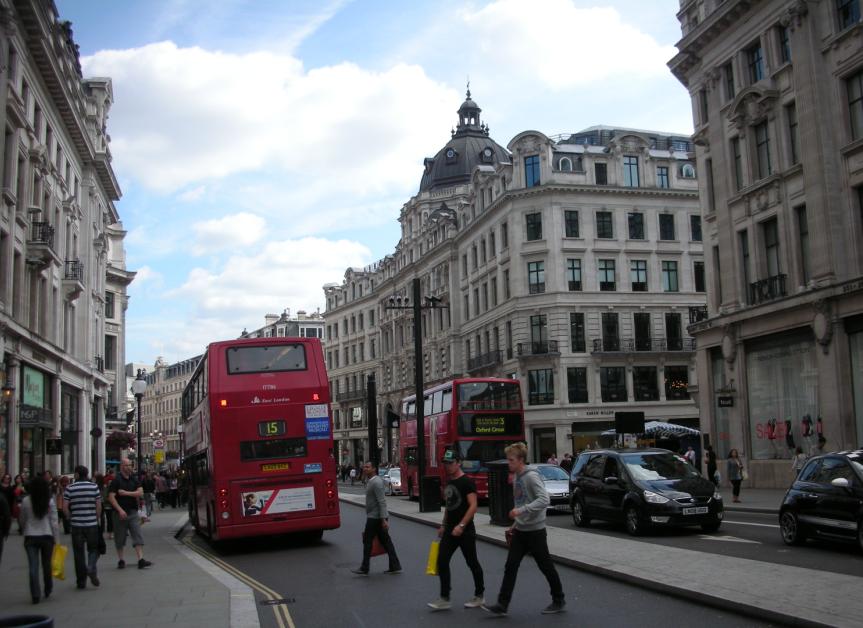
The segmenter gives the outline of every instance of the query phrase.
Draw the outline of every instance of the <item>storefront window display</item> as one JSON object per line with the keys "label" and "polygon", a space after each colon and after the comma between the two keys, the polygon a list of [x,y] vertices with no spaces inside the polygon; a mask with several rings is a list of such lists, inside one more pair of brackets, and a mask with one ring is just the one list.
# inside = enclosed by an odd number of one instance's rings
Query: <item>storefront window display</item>
{"label": "storefront window display", "polygon": [[721,350],[717,348],[711,350],[711,372],[714,397],[713,413],[715,418],[714,447],[717,455],[721,458],[727,458],[731,448],[730,437],[730,408],[719,406],[718,397],[726,388],[724,361]]}
{"label": "storefront window display", "polygon": [[818,382],[814,344],[810,336],[804,334],[775,336],[746,345],[746,353],[751,454],[754,459],[790,458],[796,446],[801,446],[806,454],[816,454],[818,445],[818,430],[824,431],[819,419]]}
{"label": "storefront window display", "polygon": [[849,334],[851,361],[851,372],[855,422],[856,428],[856,441],[857,447],[863,447],[863,331]]}

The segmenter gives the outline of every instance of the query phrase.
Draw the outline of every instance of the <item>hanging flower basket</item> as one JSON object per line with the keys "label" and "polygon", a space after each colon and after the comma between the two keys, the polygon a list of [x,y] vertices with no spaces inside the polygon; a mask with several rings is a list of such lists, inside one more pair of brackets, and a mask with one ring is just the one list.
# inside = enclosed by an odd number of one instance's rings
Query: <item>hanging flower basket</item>
{"label": "hanging flower basket", "polygon": [[127,449],[134,445],[135,441],[135,437],[132,433],[115,430],[106,437],[106,446],[114,448]]}

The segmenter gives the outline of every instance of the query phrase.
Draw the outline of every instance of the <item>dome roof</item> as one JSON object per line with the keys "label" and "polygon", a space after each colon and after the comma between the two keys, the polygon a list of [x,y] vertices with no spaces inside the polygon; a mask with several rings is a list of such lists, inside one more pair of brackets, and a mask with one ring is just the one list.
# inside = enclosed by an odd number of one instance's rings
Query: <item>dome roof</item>
{"label": "dome roof", "polygon": [[466,99],[458,110],[459,121],[450,141],[432,158],[426,158],[424,162],[425,169],[420,185],[420,192],[464,183],[468,182],[475,167],[479,165],[493,166],[498,163],[510,163],[509,154],[505,149],[489,137],[488,127],[480,122],[480,108],[472,99],[468,89]]}

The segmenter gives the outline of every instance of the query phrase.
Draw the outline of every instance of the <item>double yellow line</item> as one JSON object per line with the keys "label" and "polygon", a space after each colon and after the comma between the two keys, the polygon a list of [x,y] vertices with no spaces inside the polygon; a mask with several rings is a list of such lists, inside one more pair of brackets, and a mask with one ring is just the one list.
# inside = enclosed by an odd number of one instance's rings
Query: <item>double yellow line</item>
{"label": "double yellow line", "polygon": [[[284,596],[280,595],[268,587],[209,552],[190,541],[188,536],[184,535],[181,541],[190,549],[213,563],[262,595],[269,601],[283,599]],[[279,628],[297,628],[285,603],[270,605]]]}

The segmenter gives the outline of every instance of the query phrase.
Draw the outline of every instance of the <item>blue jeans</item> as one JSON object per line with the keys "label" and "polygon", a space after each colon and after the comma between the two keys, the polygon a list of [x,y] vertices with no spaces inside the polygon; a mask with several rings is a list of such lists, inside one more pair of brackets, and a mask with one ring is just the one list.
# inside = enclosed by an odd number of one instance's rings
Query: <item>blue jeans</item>
{"label": "blue jeans", "polygon": [[98,542],[100,531],[98,524],[93,526],[81,527],[73,526],[71,530],[72,544],[75,568],[76,579],[77,585],[86,585],[87,575],[97,575],[97,562],[99,557]]}
{"label": "blue jeans", "polygon": [[51,559],[54,546],[54,536],[49,535],[45,536],[25,536],[24,544],[29,566],[29,583],[31,595],[34,599],[40,598],[39,574],[40,564],[43,572],[44,590],[46,596],[52,592],[53,585],[51,565]]}

